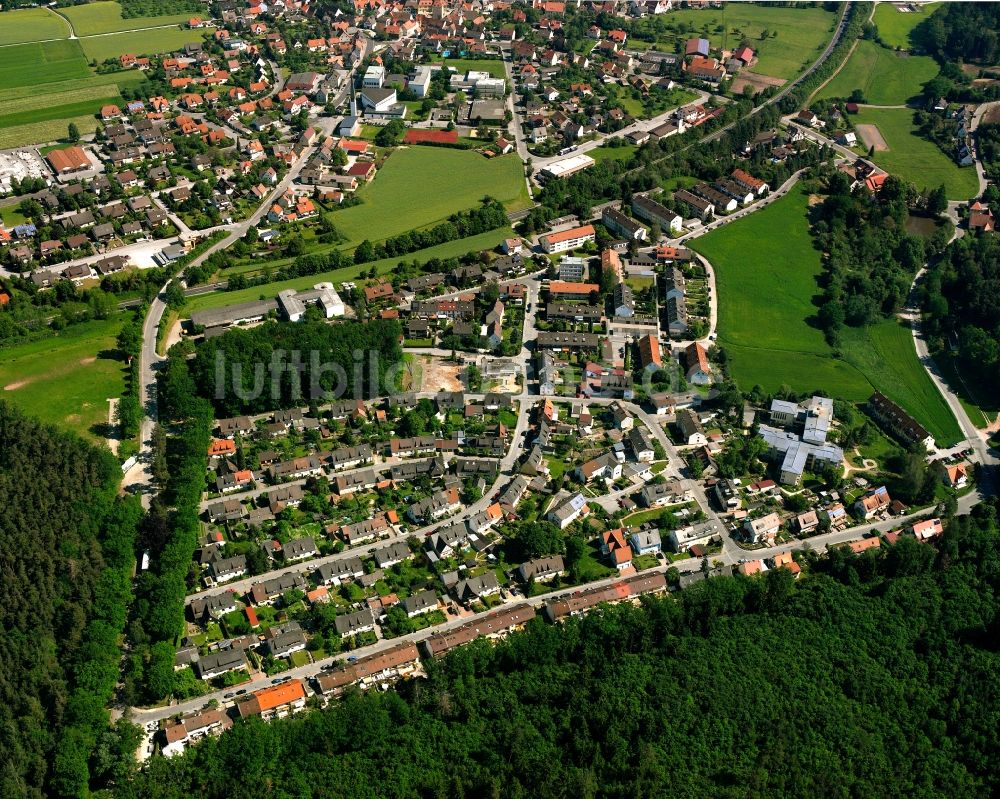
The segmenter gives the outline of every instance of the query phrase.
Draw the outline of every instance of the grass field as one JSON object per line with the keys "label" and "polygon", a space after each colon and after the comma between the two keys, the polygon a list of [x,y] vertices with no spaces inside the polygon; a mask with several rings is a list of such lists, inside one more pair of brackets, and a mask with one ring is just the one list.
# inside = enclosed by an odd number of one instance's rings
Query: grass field
{"label": "grass field", "polygon": [[372,182],[359,190],[358,195],[364,203],[331,214],[333,222],[353,246],[366,238],[376,241],[440,222],[455,212],[475,207],[488,195],[516,209],[526,207],[526,190],[521,161],[513,154],[490,160],[474,152],[440,148],[415,146],[399,149],[390,156]]}
{"label": "grass field", "polygon": [[89,66],[78,41],[63,40],[58,41],[18,45],[0,48],[0,86],[5,88],[26,87],[66,80],[84,78],[90,75]]}
{"label": "grass field", "polygon": [[847,98],[856,88],[863,91],[866,102],[875,105],[903,105],[910,98],[919,94],[924,83],[936,76],[939,70],[935,60],[926,56],[902,56],[869,40],[861,40],[841,71],[817,94],[817,99],[838,97]]}
{"label": "grass field", "polygon": [[37,86],[24,86],[0,89],[0,101],[4,114],[10,108],[18,108],[8,104],[14,101],[28,99],[40,102],[50,102],[41,98],[49,94],[74,94],[83,97],[95,87],[106,87],[105,91],[112,94],[119,87],[139,85],[146,80],[144,74],[137,70],[127,70],[119,72],[99,74]]}
{"label": "grass field", "polygon": [[[720,9],[680,9],[672,11],[664,17],[673,27],[674,33],[660,39],[672,52],[680,41],[698,35],[706,35],[713,47],[733,48],[746,38],[758,55],[758,63],[752,68],[755,72],[778,78],[791,79],[803,71],[806,66],[816,59],[831,37],[837,16],[818,5],[794,8],[744,3],[727,3]],[[761,35],[766,29],[770,34],[762,41]]]}
{"label": "grass field", "polygon": [[0,45],[17,44],[69,37],[69,26],[54,13],[42,8],[29,8],[0,13]]}
{"label": "grass field", "polygon": [[71,21],[78,37],[83,37],[112,32],[141,29],[173,24],[186,23],[194,14],[177,14],[152,17],[122,18],[120,3],[114,2],[94,2],[83,5],[71,6],[61,9],[60,13]]}
{"label": "grass field", "polygon": [[93,36],[82,39],[83,50],[88,58],[100,62],[110,58],[116,58],[123,53],[133,53],[139,55],[166,53],[182,48],[186,43],[199,43],[203,35],[212,33],[212,28],[193,30],[176,27],[169,27]]}
{"label": "grass field", "polygon": [[99,427],[108,421],[108,398],[120,396],[124,388],[124,366],[114,353],[116,336],[123,320],[119,317],[71,326],[54,337],[0,350],[0,397],[20,407],[44,421],[68,428],[91,440],[104,440]]}
{"label": "grass field", "polygon": [[74,122],[82,135],[93,132],[97,126],[95,114],[104,103],[121,103],[120,86],[137,85],[146,79],[137,70],[45,84],[37,87],[19,87],[0,92],[0,150],[63,139],[67,136],[68,124]]}
{"label": "grass field", "polygon": [[194,311],[253,301],[261,297],[274,297],[279,291],[289,288],[302,290],[324,281],[339,283],[355,279],[363,271],[367,271],[374,267],[379,274],[385,274],[397,266],[400,261],[422,263],[435,258],[446,259],[460,256],[470,252],[492,249],[504,239],[512,235],[512,230],[508,227],[475,236],[457,240],[408,254],[310,276],[296,278],[231,292],[217,292],[190,298],[185,307],[185,317]]}
{"label": "grass field", "polygon": [[86,115],[36,122],[5,128],[0,128],[0,149],[11,149],[46,142],[54,142],[67,137],[69,123],[75,123],[81,136],[92,133],[96,130],[98,123],[93,114]]}
{"label": "grass field", "polygon": [[453,58],[441,59],[437,59],[437,61],[445,64],[452,69],[463,74],[471,70],[487,72],[493,77],[498,78],[506,78],[503,62],[498,59],[469,59]]}
{"label": "grass field", "polygon": [[608,160],[626,160],[632,157],[632,156],[638,148],[634,145],[625,145],[618,147],[614,147],[604,146],[596,148],[586,153],[597,161]]}
{"label": "grass field", "polygon": [[817,281],[822,269],[820,254],[814,249],[806,219],[807,195],[795,190],[766,209],[690,242],[692,247],[706,256],[715,267],[719,296],[718,342],[729,352],[731,373],[745,391],[756,385],[773,392],[784,385],[803,392],[819,391],[856,402],[866,401],[875,386],[912,413],[945,443],[958,438],[958,428],[940,399],[934,401],[935,388],[918,361],[908,331],[890,321],[865,331],[853,330],[845,332],[844,360],[835,357],[819,329],[808,322],[817,312],[812,300],[819,292]]}
{"label": "grass field", "polygon": [[909,109],[881,109],[863,108],[851,120],[856,124],[876,124],[890,149],[883,151],[875,152],[872,158],[878,165],[912,183],[919,189],[929,189],[944,184],[949,200],[966,200],[978,195],[978,183],[974,167],[961,168],[933,143],[919,136],[913,123],[913,111]]}
{"label": "grass field", "polygon": [[86,88],[7,100],[0,105],[0,129],[31,123],[97,113],[104,104],[121,103],[121,96],[116,86],[99,85]]}
{"label": "grass field", "polygon": [[879,33],[880,38],[890,47],[907,49],[911,46],[910,35],[913,29],[920,23],[928,18],[942,4],[938,3],[929,3],[918,6],[920,13],[899,13],[891,3],[881,3],[876,6],[873,19]]}
{"label": "grass field", "polygon": [[916,356],[910,327],[894,319],[889,319],[866,329],[847,328],[844,332],[842,349],[845,359],[859,370],[877,390],[903,404],[899,397],[906,397],[905,408],[923,423],[939,442],[951,444],[962,438],[960,429],[945,401]]}

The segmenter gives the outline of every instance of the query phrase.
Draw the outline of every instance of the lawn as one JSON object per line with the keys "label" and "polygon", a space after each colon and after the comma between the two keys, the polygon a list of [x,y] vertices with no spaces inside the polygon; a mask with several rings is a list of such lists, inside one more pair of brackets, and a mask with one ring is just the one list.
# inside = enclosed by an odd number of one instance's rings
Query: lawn
{"label": "lawn", "polygon": [[186,23],[193,15],[189,13],[150,17],[123,18],[120,4],[116,2],[94,2],[88,4],[71,6],[61,9],[60,13],[71,21],[77,36],[82,37],[113,32],[135,30],[173,24]]}
{"label": "lawn", "polygon": [[769,392],[787,386],[798,392],[819,391],[851,401],[865,402],[876,387],[909,411],[945,444],[957,437],[957,426],[946,417],[947,410],[917,359],[908,331],[889,321],[864,331],[847,329],[844,334],[844,359],[837,359],[818,328],[809,323],[816,311],[812,298],[819,293],[818,278],[822,270],[820,254],[814,249],[806,218],[808,197],[803,191],[793,191],[764,210],[691,241],[691,246],[710,260],[715,268],[719,298],[719,342],[729,353],[731,374],[745,391],[758,384]]}
{"label": "lawn", "polygon": [[[663,16],[665,23],[673,26],[673,32],[661,37],[660,41],[666,44],[668,51],[676,51],[680,41],[698,35],[707,35],[713,48],[732,49],[745,39],[758,54],[758,62],[753,68],[754,72],[778,78],[793,79],[817,58],[832,36],[837,15],[817,5],[796,8],[744,3],[727,3],[720,9],[677,9]],[[762,40],[761,35],[766,29],[768,37]]]}
{"label": "lawn", "polygon": [[504,66],[502,61],[498,59],[473,59],[449,58],[438,60],[457,72],[464,74],[469,71],[477,71],[488,72],[492,77],[499,78],[506,78]]}
{"label": "lawn", "polygon": [[0,48],[0,86],[7,88],[32,86],[66,80],[89,77],[90,72],[87,60],[78,41],[63,40],[57,41],[18,45]]}
{"label": "lawn", "polygon": [[187,316],[194,311],[252,301],[262,296],[273,297],[280,291],[289,288],[300,290],[307,289],[320,282],[330,282],[339,283],[355,279],[363,271],[367,271],[374,267],[379,274],[385,274],[397,266],[401,261],[422,263],[435,258],[446,259],[495,247],[512,233],[511,228],[501,228],[490,232],[446,243],[405,255],[309,276],[296,278],[230,292],[215,292],[190,298],[185,307]]}
{"label": "lawn", "polygon": [[213,32],[212,28],[190,30],[178,27],[167,27],[103,35],[91,36],[80,40],[87,58],[100,62],[110,59],[116,59],[123,53],[133,53],[137,55],[167,53],[182,48],[187,43],[200,43],[203,36]]}
{"label": "lawn", "polygon": [[699,179],[688,175],[676,175],[662,181],[661,185],[665,192],[672,192],[682,188],[689,188],[700,183]]}
{"label": "lawn", "polygon": [[634,145],[625,145],[617,147],[602,146],[589,151],[586,153],[597,161],[612,160],[627,160],[632,157],[638,148]]}
{"label": "lawn", "polygon": [[68,428],[91,440],[104,441],[102,427],[108,420],[108,398],[121,396],[124,386],[124,366],[115,353],[115,339],[123,321],[119,316],[111,319],[70,326],[56,336],[0,350],[0,398],[16,405],[46,422]]}
{"label": "lawn", "polygon": [[936,76],[939,70],[935,61],[931,57],[901,55],[870,40],[861,40],[842,69],[817,95],[817,99],[840,97],[847,99],[855,89],[861,89],[866,102],[875,105],[901,105],[920,92],[924,83]]}
{"label": "lawn", "polygon": [[934,188],[944,183],[949,200],[966,200],[978,194],[978,183],[974,167],[961,168],[933,143],[919,136],[913,121],[913,111],[909,109],[875,109],[863,107],[851,120],[856,124],[876,124],[889,149],[875,152],[872,158],[878,165],[912,183],[920,190]]}
{"label": "lawn", "polygon": [[524,207],[525,186],[521,160],[514,154],[489,160],[474,152],[441,148],[415,146],[400,149],[392,153],[372,182],[359,190],[358,195],[363,203],[331,214],[333,222],[353,246],[366,238],[376,241],[437,224],[456,212],[476,207],[486,195],[517,208]]}
{"label": "lawn", "polygon": [[873,19],[881,39],[890,47],[907,49],[911,46],[910,35],[914,28],[940,7],[941,3],[930,3],[914,6],[919,9],[921,13],[900,13],[893,4],[881,3],[876,6]]}
{"label": "lawn", "polygon": [[54,13],[42,8],[30,8],[0,13],[0,45],[7,45],[34,42],[50,39],[66,38],[69,34],[68,25]]}

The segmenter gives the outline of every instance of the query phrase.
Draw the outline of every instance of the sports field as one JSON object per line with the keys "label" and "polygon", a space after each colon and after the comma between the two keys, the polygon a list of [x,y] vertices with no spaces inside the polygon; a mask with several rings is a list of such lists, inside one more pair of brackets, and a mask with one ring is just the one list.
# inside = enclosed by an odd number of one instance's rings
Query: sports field
{"label": "sports field", "polygon": [[81,37],[112,32],[141,29],[174,24],[186,23],[194,14],[178,14],[150,17],[123,18],[120,4],[116,2],[94,2],[88,4],[72,6],[60,9],[60,13],[71,21],[77,36]]}
{"label": "sports field", "polygon": [[934,387],[918,361],[908,331],[889,321],[868,330],[850,330],[845,333],[844,360],[835,357],[819,328],[810,323],[817,310],[812,300],[820,291],[817,280],[822,270],[820,255],[814,248],[807,221],[808,198],[802,191],[795,191],[761,211],[691,241],[691,246],[710,260],[715,268],[719,298],[718,341],[729,353],[731,373],[744,391],[758,385],[771,392],[785,385],[802,392],[821,391],[850,401],[864,402],[876,387],[907,409],[945,443],[958,438],[958,429],[940,398],[936,407],[933,397]]}
{"label": "sports field", "polygon": [[526,208],[526,188],[520,159],[514,153],[490,160],[475,152],[442,148],[413,146],[400,149],[391,154],[372,182],[357,191],[362,204],[334,212],[331,217],[338,230],[344,234],[352,245],[367,239],[378,241],[416,229],[425,228],[443,220],[455,212],[476,207],[486,195],[515,208]]}
{"label": "sports field", "polygon": [[185,307],[185,315],[189,316],[192,311],[200,310],[253,301],[263,296],[270,297],[287,288],[302,290],[324,281],[338,283],[353,280],[363,271],[368,272],[373,266],[379,274],[385,274],[397,266],[401,261],[423,263],[435,258],[442,259],[454,258],[468,253],[492,249],[512,234],[512,230],[508,227],[446,243],[408,254],[310,276],[295,278],[231,292],[216,292],[190,298]]}
{"label": "sports field", "polygon": [[29,8],[0,13],[0,45],[6,45],[41,41],[68,37],[69,31],[67,23],[52,12],[43,8]]}
{"label": "sports field", "polygon": [[108,398],[119,397],[124,389],[124,364],[116,357],[115,340],[123,319],[117,318],[70,326],[56,336],[0,350],[0,397],[19,406],[40,419],[72,430],[92,440],[105,440],[99,425],[106,424],[108,417]]}
{"label": "sports field", "polygon": [[949,200],[966,200],[978,195],[978,181],[974,167],[961,167],[933,143],[919,136],[913,121],[914,112],[910,109],[876,109],[863,107],[851,120],[856,124],[875,124],[888,146],[887,150],[875,152],[872,158],[878,165],[912,183],[920,190],[934,188],[944,183]]}
{"label": "sports field", "polygon": [[210,34],[214,29],[209,28],[193,30],[177,27],[168,27],[92,36],[80,40],[87,57],[98,62],[111,58],[117,58],[123,53],[132,53],[140,55],[165,53],[182,48],[186,43],[201,43],[203,34]]}
{"label": "sports field", "polygon": [[866,103],[877,105],[903,105],[912,97],[919,94],[924,83],[936,76],[939,70],[935,61],[927,56],[900,55],[870,40],[861,40],[842,69],[817,95],[817,99],[849,97],[855,89],[862,89]]}
{"label": "sports field", "polygon": [[908,12],[904,13],[897,11],[895,6],[889,3],[881,3],[876,6],[873,20],[878,30],[880,38],[890,47],[907,49],[911,46],[910,35],[913,29],[940,7],[942,3],[929,3],[917,6],[919,13]]}
{"label": "sports field", "polygon": [[678,9],[666,14],[646,18],[643,24],[671,27],[658,36],[659,49],[669,48],[668,52],[677,52],[677,46],[685,39],[695,36],[709,37],[712,48],[732,49],[746,39],[758,55],[758,62],[753,68],[754,72],[778,78],[791,79],[800,73],[817,58],[831,38],[837,15],[818,4],[797,8],[745,3],[726,3],[722,9]]}

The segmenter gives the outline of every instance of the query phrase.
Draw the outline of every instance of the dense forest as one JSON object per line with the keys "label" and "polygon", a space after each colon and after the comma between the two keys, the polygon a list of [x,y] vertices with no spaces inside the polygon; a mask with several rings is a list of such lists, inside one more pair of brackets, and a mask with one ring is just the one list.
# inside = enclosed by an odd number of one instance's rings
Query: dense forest
{"label": "dense forest", "polygon": [[269,724],[240,724],[219,739],[209,739],[173,760],[156,759],[140,777],[117,790],[120,799],[320,797],[778,797],[958,797],[995,795],[1000,778],[995,766],[1000,750],[1000,655],[997,651],[1000,544],[996,505],[981,505],[972,516],[951,520],[937,550],[909,539],[859,557],[842,550],[823,560],[808,552],[813,574],[797,583],[787,570],[770,571],[762,578],[717,578],[670,598],[646,600],[642,607],[616,607],[554,628],[537,621],[495,648],[481,640],[429,666],[429,678],[401,684],[399,691],[352,696],[328,709]]}
{"label": "dense forest", "polygon": [[877,196],[861,190],[852,193],[849,179],[843,173],[835,172],[828,176],[826,199],[813,210],[813,234],[819,250],[824,253],[825,270],[818,320],[832,346],[839,344],[839,331],[845,325],[858,327],[873,324],[898,311],[906,301],[913,277],[924,261],[927,247],[938,248],[942,242],[932,240],[926,244],[924,239],[906,232],[908,208],[917,199],[914,190],[897,177],[889,176]]}
{"label": "dense forest", "polygon": [[401,387],[387,384],[402,375],[403,357],[400,342],[401,328],[397,320],[378,320],[365,323],[349,322],[332,326],[320,321],[307,321],[295,324],[272,322],[248,330],[234,329],[199,344],[191,369],[191,376],[201,395],[213,401],[218,416],[231,416],[243,413],[255,414],[273,410],[322,402],[325,392],[336,393],[324,401],[339,398],[363,398],[394,393]]}
{"label": "dense forest", "polygon": [[108,784],[127,770],[136,744],[126,724],[110,728],[107,711],[119,670],[119,642],[130,597],[135,533],[141,510],[137,501],[116,499],[121,472],[114,458],[70,434],[43,425],[0,402],[0,494],[3,498],[0,526],[0,749],[5,754],[0,769],[0,797],[78,796],[85,793],[89,784]]}
{"label": "dense forest", "polygon": [[992,65],[1000,58],[1000,4],[991,2],[957,2],[942,4],[937,10],[915,28],[913,35],[914,40],[941,62],[952,61],[974,62]]}
{"label": "dense forest", "polygon": [[977,382],[994,395],[1000,393],[1000,243],[992,234],[978,237],[966,236],[953,242],[929,273],[924,283],[925,331],[933,350],[947,350],[954,344],[963,367],[977,377]]}

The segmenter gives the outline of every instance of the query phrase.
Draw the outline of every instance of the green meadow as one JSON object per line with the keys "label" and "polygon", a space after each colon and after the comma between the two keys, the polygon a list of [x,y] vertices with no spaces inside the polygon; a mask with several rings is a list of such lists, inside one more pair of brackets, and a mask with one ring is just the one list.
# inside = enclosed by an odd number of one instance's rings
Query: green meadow
{"label": "green meadow", "polygon": [[814,248],[807,221],[808,196],[802,191],[793,191],[764,210],[691,241],[691,246],[708,258],[715,268],[719,301],[718,342],[729,353],[731,374],[745,391],[756,385],[773,392],[785,385],[799,392],[819,391],[851,401],[864,402],[876,388],[895,400],[928,427],[941,443],[950,443],[960,437],[956,423],[918,360],[909,331],[891,319],[866,330],[846,329],[841,358],[828,346],[820,329],[810,322],[817,310],[812,299],[819,294],[818,279],[822,270],[820,255]]}

